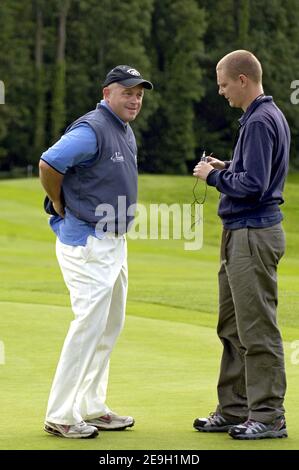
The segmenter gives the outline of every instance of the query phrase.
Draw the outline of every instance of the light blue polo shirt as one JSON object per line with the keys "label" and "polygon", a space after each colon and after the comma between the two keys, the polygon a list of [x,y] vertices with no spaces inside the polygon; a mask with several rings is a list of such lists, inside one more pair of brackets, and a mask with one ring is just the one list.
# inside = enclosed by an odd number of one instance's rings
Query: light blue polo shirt
{"label": "light blue polo shirt", "polygon": [[[98,151],[98,147],[96,135],[92,128],[88,124],[82,123],[62,136],[55,144],[42,154],[41,159],[61,174],[65,174],[69,168],[74,166],[85,167],[92,165],[97,157]],[[73,246],[85,246],[89,235],[99,238],[104,237],[103,233],[95,230],[95,226],[77,218],[66,208],[65,217],[55,216],[50,216],[49,223],[52,229],[62,243]],[[101,105],[106,107],[123,125],[124,123],[111,109],[105,100],[101,100]]]}

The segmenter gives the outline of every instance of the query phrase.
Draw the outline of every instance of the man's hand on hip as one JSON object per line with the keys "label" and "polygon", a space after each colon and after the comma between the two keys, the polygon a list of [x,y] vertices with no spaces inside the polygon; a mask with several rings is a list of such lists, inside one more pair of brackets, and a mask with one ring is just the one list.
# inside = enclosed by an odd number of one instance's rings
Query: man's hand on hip
{"label": "man's hand on hip", "polygon": [[65,212],[63,205],[60,200],[56,201],[52,201],[53,205],[54,208],[57,213],[58,214],[63,218],[64,218]]}

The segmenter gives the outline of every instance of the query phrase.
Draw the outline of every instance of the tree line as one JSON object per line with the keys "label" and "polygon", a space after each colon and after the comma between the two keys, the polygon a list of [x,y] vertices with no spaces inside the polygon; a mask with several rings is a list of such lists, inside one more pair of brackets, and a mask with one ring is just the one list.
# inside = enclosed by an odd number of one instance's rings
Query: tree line
{"label": "tree line", "polygon": [[222,56],[235,49],[248,49],[257,55],[263,66],[265,92],[273,97],[286,116],[292,131],[291,163],[298,166],[299,106],[291,102],[291,83],[299,77],[299,2],[295,0],[64,0],[0,0],[0,76],[2,95],[5,89],[5,104],[0,104],[0,171],[9,171],[13,168],[31,165],[35,168],[42,152],[59,138],[68,124],[81,115],[94,108],[101,98],[101,84],[107,72],[117,64],[128,64],[137,69],[156,86],[154,92],[146,93],[142,112],[133,125],[138,140],[140,169],[147,172],[184,174],[190,171],[204,149],[228,160],[241,111],[230,109],[218,92],[215,74],[215,65]]}

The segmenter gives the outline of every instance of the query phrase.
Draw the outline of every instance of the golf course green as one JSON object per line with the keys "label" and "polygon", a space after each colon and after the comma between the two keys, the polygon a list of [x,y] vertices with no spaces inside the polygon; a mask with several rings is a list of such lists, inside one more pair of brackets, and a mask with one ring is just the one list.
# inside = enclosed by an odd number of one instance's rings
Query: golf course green
{"label": "golf course green", "polygon": [[[299,351],[299,175],[291,174],[288,179],[285,192],[284,221],[287,243],[286,253],[279,267],[279,300],[278,317],[284,340],[288,387],[285,405],[289,438],[254,441],[235,441],[225,433],[200,433],[192,429],[193,418],[213,412],[217,401],[216,387],[221,346],[215,332],[217,320],[217,277],[221,223],[216,214],[219,193],[209,187],[203,213],[203,247],[199,250],[184,250],[184,240],[172,239],[167,240],[129,239],[129,290],[125,328],[112,355],[108,400],[109,407],[120,414],[129,414],[135,417],[136,427],[124,432],[103,432],[94,440],[72,440],[57,438],[43,432],[44,415],[51,383],[65,335],[72,317],[67,290],[63,282],[55,256],[55,238],[47,224],[47,215],[41,210],[44,194],[38,178],[0,181],[0,384],[1,421],[0,449],[92,449],[96,450],[129,449],[299,449],[298,423]],[[193,177],[153,175],[141,175],[139,182],[139,202],[147,206],[151,203],[186,204],[193,202],[192,188],[194,183]],[[197,196],[201,198],[206,188],[200,181],[196,188]]]}

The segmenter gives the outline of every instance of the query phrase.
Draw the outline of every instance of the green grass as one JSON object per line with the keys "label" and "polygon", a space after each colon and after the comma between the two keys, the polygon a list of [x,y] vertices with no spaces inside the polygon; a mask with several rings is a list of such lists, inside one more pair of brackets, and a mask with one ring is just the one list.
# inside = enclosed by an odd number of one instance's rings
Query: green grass
{"label": "green grass", "polygon": [[[129,240],[129,271],[130,281],[126,327],[112,355],[108,404],[117,411],[134,415],[136,419],[136,427],[125,432],[103,433],[95,440],[73,442],[49,436],[41,431],[49,390],[63,340],[72,317],[67,293],[55,258],[54,247],[55,238],[47,225],[47,217],[41,210],[43,194],[37,179],[1,181],[0,186],[0,339],[5,345],[5,364],[0,366],[1,385],[0,390],[1,416],[0,449],[245,449],[299,449],[296,426],[299,419],[297,392],[299,383],[297,365],[291,363],[292,342],[299,339],[299,258],[298,254],[299,230],[299,214],[298,175],[290,175],[285,193],[284,224],[287,234],[287,251],[279,269],[279,320],[284,337],[288,378],[288,391],[286,401],[289,438],[284,440],[266,440],[249,443],[234,441],[225,434],[210,435],[192,431],[192,419],[213,410],[216,402],[216,386],[221,348],[215,332],[217,317],[217,287],[218,251],[221,227],[216,215],[218,194],[210,187],[204,211],[204,247],[197,251],[185,251],[183,240]],[[141,175],[139,201],[143,203],[192,203],[192,188],[194,181],[191,177],[148,176]],[[197,193],[202,193],[205,187],[201,184]]]}

